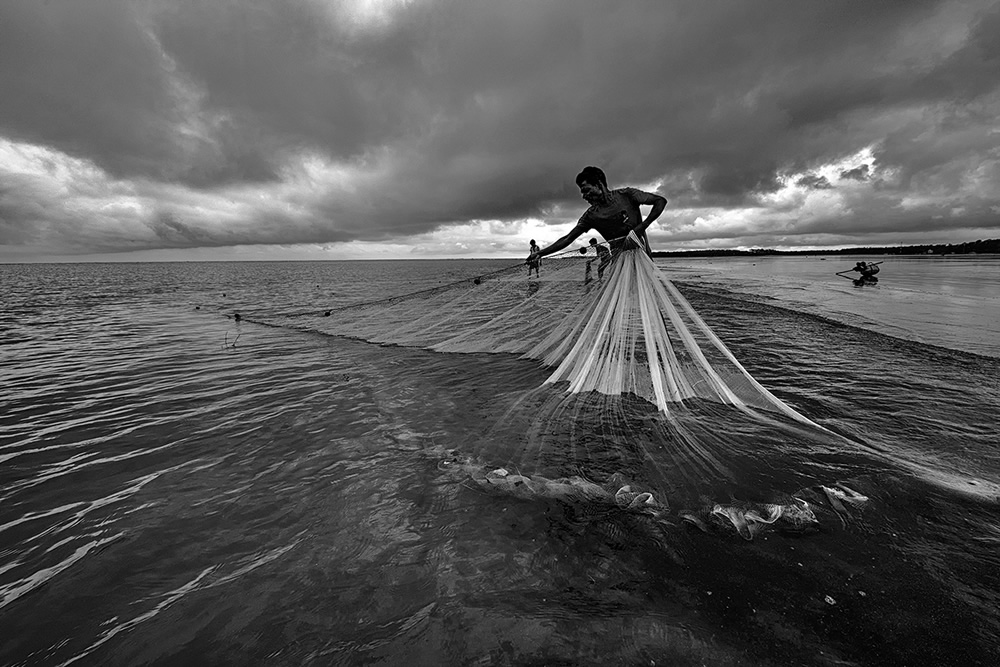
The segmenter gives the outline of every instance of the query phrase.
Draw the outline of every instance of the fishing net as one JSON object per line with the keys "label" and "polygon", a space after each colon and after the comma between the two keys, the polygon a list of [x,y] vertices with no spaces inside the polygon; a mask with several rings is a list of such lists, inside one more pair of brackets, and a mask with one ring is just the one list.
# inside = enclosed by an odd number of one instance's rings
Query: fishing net
{"label": "fishing net", "polygon": [[315,326],[321,331],[379,343],[422,347],[448,353],[506,353],[536,360],[553,369],[545,383],[557,385],[574,394],[593,392],[611,396],[630,395],[642,398],[667,415],[681,408],[688,399],[704,399],[740,408],[771,411],[820,428],[756,382],[679,291],[640,248],[633,233],[598,278],[600,258],[575,251],[544,261],[543,278],[526,281],[522,267],[514,267],[457,284],[341,309]]}
{"label": "fishing net", "polygon": [[[389,298],[308,314],[291,314],[280,324],[385,345],[421,348],[451,355],[470,355],[468,368],[475,368],[474,354],[509,355],[521,361],[503,366],[534,379],[530,390],[498,390],[487,402],[493,411],[482,417],[482,439],[460,445],[479,462],[561,479],[576,473],[603,483],[624,470],[661,497],[694,501],[706,494],[739,494],[767,499],[767,489],[794,489],[814,482],[813,470],[827,476],[833,469],[815,465],[818,456],[841,462],[844,439],[819,426],[757,382],[632,236],[613,244],[613,256],[583,248],[544,258],[539,278],[527,276],[527,267],[522,264]],[[524,387],[528,382],[514,381],[505,384]]]}

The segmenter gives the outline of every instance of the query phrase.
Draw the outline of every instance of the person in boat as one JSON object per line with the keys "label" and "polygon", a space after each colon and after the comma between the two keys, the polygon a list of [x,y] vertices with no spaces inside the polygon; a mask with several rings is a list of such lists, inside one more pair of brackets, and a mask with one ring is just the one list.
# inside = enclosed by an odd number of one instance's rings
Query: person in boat
{"label": "person in boat", "polygon": [[[540,258],[536,258],[533,262],[531,261],[528,262],[528,276],[530,279],[532,270],[535,271],[536,278],[540,278]],[[530,239],[530,245],[529,252],[532,256],[536,254],[541,250],[534,239]]]}
{"label": "person in boat", "polygon": [[859,272],[862,278],[870,278],[880,271],[877,264],[868,264],[863,261],[858,261],[853,269],[853,270]]}
{"label": "person in boat", "polygon": [[[667,203],[667,199],[659,195],[628,187],[613,190],[608,187],[606,175],[599,167],[587,166],[576,176],[576,183],[584,200],[591,204],[574,227],[565,235],[545,248],[531,254],[527,260],[529,264],[539,258],[562,250],[588,231],[595,230],[611,245],[611,252],[616,253],[622,249],[625,235],[634,230],[644,250],[650,252],[646,231],[649,225],[659,217]],[[644,220],[640,208],[643,204],[653,207]]]}

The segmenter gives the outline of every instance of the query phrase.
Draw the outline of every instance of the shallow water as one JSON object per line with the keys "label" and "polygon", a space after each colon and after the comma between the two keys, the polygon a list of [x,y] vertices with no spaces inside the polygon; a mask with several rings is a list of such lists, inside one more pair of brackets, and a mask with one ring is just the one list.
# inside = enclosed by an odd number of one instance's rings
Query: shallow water
{"label": "shallow water", "polygon": [[[761,257],[661,259],[657,262],[681,281],[688,275],[703,285],[713,284],[742,295],[756,295],[799,310],[895,337],[1000,358],[1000,255],[902,256],[766,256]],[[880,262],[875,284],[857,285],[851,277],[859,277],[851,271],[856,261]],[[836,275],[847,270],[845,277]]]}
{"label": "shallow water", "polygon": [[[998,518],[1000,383],[995,311],[998,277],[988,258],[945,271],[925,260],[886,260],[876,289],[825,277],[854,263],[778,258],[759,261],[659,262],[754,377],[802,413],[848,440],[789,437],[790,429],[707,404],[689,424],[667,424],[644,403],[567,396],[543,382],[549,372],[536,362],[499,354],[443,354],[323,335],[310,324],[324,309],[416,291],[502,268],[507,262],[379,262],[0,266],[4,305],[0,318],[0,664],[449,664],[992,665],[1000,653],[1000,522]],[[439,464],[456,450],[492,466],[518,460],[533,467],[526,474],[605,476],[619,471],[672,506],[673,520],[663,525],[623,512],[549,500],[489,495]],[[816,504],[822,531],[798,537],[771,533],[750,541],[723,530],[707,534],[678,519],[678,510],[719,502],[810,492],[839,480],[871,498],[865,506],[842,515]],[[687,436],[728,445],[710,452],[730,474],[710,482],[672,476],[671,449],[684,427]],[[279,322],[298,315],[296,329],[247,321]]]}

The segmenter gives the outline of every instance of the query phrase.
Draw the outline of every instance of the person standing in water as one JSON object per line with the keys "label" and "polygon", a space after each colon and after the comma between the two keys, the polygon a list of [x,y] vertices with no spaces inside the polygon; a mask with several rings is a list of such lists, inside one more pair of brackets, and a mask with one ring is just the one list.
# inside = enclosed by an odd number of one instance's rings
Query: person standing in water
{"label": "person standing in water", "polygon": [[599,262],[598,269],[598,279],[601,279],[607,266],[611,263],[612,256],[610,250],[597,242],[596,238],[590,238],[590,246],[594,248]]}
{"label": "person standing in water", "polygon": [[[610,190],[604,172],[597,167],[587,166],[577,175],[576,182],[582,196],[590,205],[574,227],[565,235],[545,248],[531,253],[527,261],[529,265],[541,257],[562,250],[583,234],[593,229],[609,242],[613,253],[619,252],[624,244],[624,237],[631,231],[635,231],[644,250],[650,252],[645,229],[660,216],[668,201],[660,195],[629,187]],[[644,220],[640,209],[643,204],[653,207]]]}
{"label": "person standing in water", "polygon": [[[528,261],[528,275],[529,279],[533,268],[535,272],[536,278],[540,278],[540,258],[536,257],[533,261]],[[534,238],[530,242],[530,255],[533,256],[537,255],[541,251]]]}

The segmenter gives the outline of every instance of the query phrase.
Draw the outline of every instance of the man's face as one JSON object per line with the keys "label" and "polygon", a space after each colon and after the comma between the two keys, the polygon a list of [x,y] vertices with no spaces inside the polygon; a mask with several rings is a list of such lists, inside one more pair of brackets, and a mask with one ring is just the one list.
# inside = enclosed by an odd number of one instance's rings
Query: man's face
{"label": "man's face", "polygon": [[579,185],[582,198],[591,204],[600,199],[603,194],[602,188],[598,185],[585,182]]}

